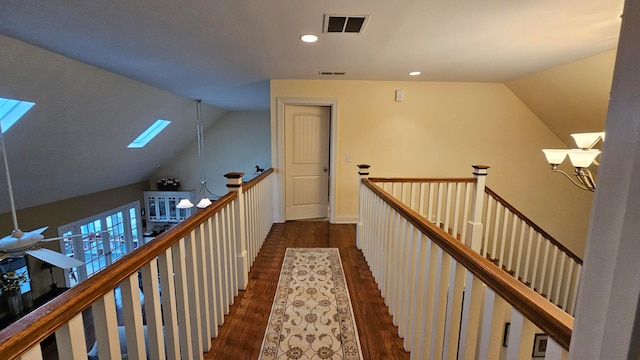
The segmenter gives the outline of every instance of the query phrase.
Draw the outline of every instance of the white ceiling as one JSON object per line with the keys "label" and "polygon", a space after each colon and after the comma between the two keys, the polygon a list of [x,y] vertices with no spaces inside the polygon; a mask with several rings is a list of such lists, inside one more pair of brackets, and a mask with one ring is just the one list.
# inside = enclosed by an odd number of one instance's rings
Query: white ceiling
{"label": "white ceiling", "polygon": [[[341,0],[281,0],[277,1],[247,0],[220,1],[204,0],[177,1],[173,0],[41,1],[3,0],[0,6],[0,33],[191,99],[199,98],[210,104],[230,110],[268,108],[269,79],[315,79],[320,71],[345,71],[344,79],[408,80],[407,72],[414,70],[422,71],[422,75],[411,80],[500,82],[558,65],[616,48],[623,0],[405,0],[401,1]],[[323,14],[370,15],[362,34],[322,34]],[[320,40],[314,44],[300,43],[299,36],[306,33],[318,34]]]}
{"label": "white ceiling", "polygon": [[[320,71],[339,71],[347,74],[329,78],[355,80],[458,81],[503,82],[616,48],[624,0],[409,0],[391,1],[369,0],[282,0],[274,1],[252,0],[117,0],[85,1],[51,0],[43,1],[1,0],[0,5],[0,35],[0,74],[0,96],[28,99],[38,88],[37,111],[30,111],[28,124],[16,124],[6,139],[17,207],[21,208],[143,181],[195,139],[192,98],[216,107],[203,107],[209,125],[228,110],[267,110],[269,106],[269,79],[318,79]],[[324,14],[370,15],[362,34],[322,34]],[[157,116],[168,116],[177,122],[143,151],[127,152],[125,141],[130,141]],[[136,81],[124,82],[126,89],[114,91],[124,83],[88,66],[81,74],[69,72],[68,59],[33,50],[10,37]],[[9,211],[4,176],[0,176],[0,212]],[[151,94],[140,82],[185,98]],[[298,37],[308,32],[320,36],[316,44],[303,44]],[[159,106],[149,103],[149,97],[168,99]],[[421,70],[421,76],[409,77],[408,71]],[[144,94],[131,101],[131,94]],[[23,82],[24,69],[30,72]],[[7,70],[21,67],[22,72]]]}

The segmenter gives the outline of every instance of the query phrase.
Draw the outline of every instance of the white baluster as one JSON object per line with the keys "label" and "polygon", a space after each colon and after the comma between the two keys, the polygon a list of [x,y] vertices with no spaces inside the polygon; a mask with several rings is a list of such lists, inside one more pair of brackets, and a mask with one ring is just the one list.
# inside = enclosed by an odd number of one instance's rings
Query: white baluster
{"label": "white baluster", "polygon": [[522,224],[521,223],[520,219],[516,216],[513,217],[513,222],[511,226],[511,242],[509,242],[509,258],[507,261],[507,270],[513,270],[513,255],[518,243],[516,241],[516,237],[518,233],[518,224]]}
{"label": "white baluster", "polygon": [[185,257],[185,243],[184,238],[172,246],[173,265],[176,293],[176,306],[178,310],[178,320],[179,338],[181,353],[183,358],[190,359],[194,358],[193,346],[191,341],[192,337],[191,330],[191,314],[188,308],[189,304],[188,293],[189,293]]}
{"label": "white baluster", "polygon": [[138,276],[137,271],[119,284],[122,303],[122,310],[126,335],[127,355],[133,359],[146,359],[146,349],[143,325],[141,302]]}
{"label": "white baluster", "polygon": [[568,356],[568,352],[565,350],[551,338],[549,337],[547,340],[546,350],[544,360],[567,360]]}
{"label": "white baluster", "polygon": [[540,266],[539,268],[540,260],[539,262],[540,256],[541,245],[543,242],[543,238],[541,234],[538,234],[536,238],[536,247],[534,259],[533,264],[532,278],[531,283],[531,288],[533,289],[537,289],[536,285],[537,285],[540,273]]}
{"label": "white baluster", "polygon": [[121,359],[120,345],[117,321],[117,315],[115,303],[114,291],[109,291],[92,305],[92,313],[96,339],[98,346],[98,354],[104,358],[117,360]]}
{"label": "white baluster", "polygon": [[[558,271],[557,272],[557,280],[556,289],[554,295],[555,293],[554,299],[555,297],[555,304],[560,305],[562,304],[561,295],[561,287],[563,284],[564,270],[565,264],[567,257],[564,252],[560,251],[558,256],[560,256],[560,266]],[[569,285],[568,283],[567,286]]]}
{"label": "white baluster", "polygon": [[461,322],[460,345],[460,358],[465,360],[470,359],[475,359],[475,355],[478,338],[477,337],[479,326],[481,311],[481,304],[483,303],[486,286],[468,270],[467,272],[465,286],[465,292],[463,309]]}
{"label": "white baluster", "polygon": [[166,350],[168,359],[175,360],[180,360],[180,355],[177,308],[175,281],[173,267],[173,258],[172,249],[170,248],[158,256],[158,264],[160,276],[160,280],[162,285],[162,303]]}
{"label": "white baluster", "polygon": [[502,336],[505,326],[504,314],[509,305],[492,290],[487,288],[484,305],[482,326],[481,327],[480,341],[478,358],[481,360],[490,360],[499,359],[502,346]]}
{"label": "white baluster", "polygon": [[412,321],[415,315],[412,311],[414,310],[415,295],[416,289],[414,285],[417,274],[417,255],[415,251],[417,246],[417,242],[415,234],[418,232],[412,224],[408,224],[408,227],[406,235],[406,247],[408,250],[406,260],[407,265],[406,280],[403,311],[403,326],[406,330],[404,332],[404,349],[410,349],[413,341],[413,336],[416,336],[412,332]]}
{"label": "white baluster", "polygon": [[454,208],[453,210],[454,214],[452,229],[453,230],[452,235],[457,239],[461,239],[460,234],[459,222],[461,209],[463,208],[463,204],[461,202],[461,196],[463,185],[462,183],[455,184],[456,189],[455,193]]}
{"label": "white baluster", "polygon": [[[195,228],[185,239],[185,266],[187,277],[187,282],[188,296],[185,311],[190,311],[191,340],[194,354],[194,358],[202,359],[204,350],[202,328],[202,318],[206,315],[201,313],[201,302],[203,299],[202,289],[199,285],[201,284],[200,279],[200,269],[197,268],[198,262],[198,250],[196,246],[199,236],[198,232]],[[208,334],[208,326],[206,326],[207,333]],[[210,335],[207,336],[210,342]]]}
{"label": "white baluster", "polygon": [[217,303],[216,310],[218,322],[218,326],[224,325],[224,317],[228,304],[227,299],[225,269],[224,240],[221,233],[221,227],[222,223],[220,217],[221,215],[219,211],[213,218],[213,247],[215,258],[214,268],[215,274],[216,302]]}
{"label": "white baluster", "polygon": [[207,284],[208,300],[207,305],[210,319],[209,322],[209,330],[211,338],[217,338],[218,334],[218,305],[217,303],[219,290],[217,286],[218,282],[216,278],[217,265],[218,261],[216,257],[215,244],[215,238],[213,234],[214,222],[212,217],[207,219],[205,229],[206,233],[204,247],[204,263],[203,267],[207,274]]}
{"label": "white baluster", "polygon": [[166,359],[165,353],[164,334],[162,318],[161,300],[159,286],[158,263],[156,259],[152,259],[149,263],[144,266],[141,271],[145,306],[145,314],[147,329],[147,337],[149,352],[149,358],[154,359]]}
{"label": "white baluster", "polygon": [[442,359],[443,352],[445,325],[447,310],[447,301],[449,294],[449,286],[451,262],[451,256],[437,246],[437,261],[435,279],[434,309],[432,317],[435,321],[432,321],[431,340],[431,346],[430,359]]}
{"label": "white baluster", "polygon": [[466,269],[452,258],[450,266],[449,291],[449,297],[447,303],[447,309],[445,333],[445,337],[444,341],[445,347],[443,355],[443,359],[452,360],[457,359],[459,338],[460,334],[460,325],[462,310],[462,303],[464,288],[466,273]]}
{"label": "white baluster", "polygon": [[19,357],[19,360],[42,360],[42,352],[40,344],[36,344],[36,345]]}
{"label": "white baluster", "polygon": [[[486,244],[484,248],[488,248],[488,243],[491,238],[491,234],[490,231],[492,223],[492,206],[494,202],[493,197],[487,197],[487,206],[485,219],[484,224],[484,240]],[[491,254],[492,258],[498,258],[497,243],[494,239],[491,243]]]}
{"label": "white baluster", "polygon": [[532,323],[516,310],[512,308],[511,317],[506,360],[530,359],[534,341],[535,327]]}
{"label": "white baluster", "polygon": [[414,281],[414,285],[416,297],[412,312],[413,316],[411,322],[411,331],[412,335],[415,340],[410,342],[411,347],[410,352],[419,359],[424,358],[423,354],[424,340],[424,331],[422,327],[425,310],[423,305],[425,297],[426,286],[427,258],[426,238],[418,230],[415,235],[416,237],[416,246],[414,250],[417,257],[416,274]]}
{"label": "white baluster", "polygon": [[567,272],[566,278],[564,282],[565,293],[564,296],[564,301],[562,304],[562,308],[568,311],[570,303],[570,291],[573,285],[573,281],[574,267],[577,264],[573,258],[569,258],[569,268]]}
{"label": "white baluster", "polygon": [[[549,253],[550,243],[547,239],[544,239],[544,249],[543,254],[542,271],[540,279],[540,286],[539,290],[542,294],[544,292],[544,288],[546,277],[547,265]],[[550,295],[547,295],[547,299],[548,297]]]}
{"label": "white baluster", "polygon": [[505,248],[507,244],[507,229],[509,226],[509,215],[510,213],[506,208],[502,207],[504,208],[504,213],[502,221],[502,235],[500,238],[500,256],[496,255],[498,258],[498,267],[502,268],[502,265],[504,265],[504,254]]}
{"label": "white baluster", "polygon": [[556,268],[558,253],[558,248],[554,246],[553,245],[552,253],[553,251],[552,258],[552,263],[551,268],[549,274],[549,279],[547,291],[548,296],[547,298],[551,300],[553,295],[553,287],[556,274]]}
{"label": "white baluster", "polygon": [[72,319],[67,323],[61,326],[55,333],[56,342],[58,351],[59,358],[64,359],[83,360],[87,358],[87,352],[85,340],[84,327],[81,313]]}

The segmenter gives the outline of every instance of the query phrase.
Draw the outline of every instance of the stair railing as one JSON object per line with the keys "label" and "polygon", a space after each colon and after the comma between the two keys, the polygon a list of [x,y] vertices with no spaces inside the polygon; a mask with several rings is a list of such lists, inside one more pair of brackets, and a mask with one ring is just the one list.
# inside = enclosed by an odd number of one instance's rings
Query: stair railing
{"label": "stair railing", "polygon": [[[246,278],[251,255],[260,245],[259,236],[267,235],[272,217],[269,179],[271,168],[254,181],[248,183],[246,197],[242,187],[242,173],[230,173],[228,177],[231,191],[209,206],[176,225],[93,276],[22,318],[0,332],[0,353],[3,359],[43,360],[43,341],[55,337],[58,359],[87,359],[87,340],[83,323],[83,311],[91,309],[99,357],[106,359],[121,359],[120,341],[126,341],[128,358],[147,359],[203,359],[203,353],[210,349],[212,338],[217,336],[217,331]],[[114,291],[120,289],[122,305],[122,319],[126,340],[120,338]],[[141,291],[144,295],[144,306],[140,296]],[[244,237],[245,232],[251,235]]]}
{"label": "stair railing", "polygon": [[506,201],[489,188],[485,188],[484,210],[482,221],[484,225],[483,245],[481,254],[520,280],[569,313],[574,314],[580,276],[582,268],[582,260]]}
{"label": "stair railing", "polygon": [[367,168],[361,169],[359,220],[357,230],[357,246],[362,250],[401,336],[405,347],[414,359],[497,359],[506,354],[507,358],[524,358],[546,347],[546,359],[560,359],[567,356],[573,323],[572,317],[505,272],[498,269],[488,260],[425,218],[419,213],[365,177],[368,173]]}
{"label": "stair railing", "polygon": [[464,242],[470,247],[569,313],[573,315],[578,290],[582,260],[485,185],[488,166],[474,165],[474,178],[368,178],[387,192],[454,237]]}

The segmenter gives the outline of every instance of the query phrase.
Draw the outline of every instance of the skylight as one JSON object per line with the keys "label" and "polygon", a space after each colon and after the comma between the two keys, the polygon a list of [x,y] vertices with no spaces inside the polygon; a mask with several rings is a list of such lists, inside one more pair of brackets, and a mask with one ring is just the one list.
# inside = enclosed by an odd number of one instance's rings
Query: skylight
{"label": "skylight", "polygon": [[6,133],[10,127],[14,124],[28,111],[36,104],[32,102],[10,99],[4,98],[0,98],[0,126],[2,133]]}
{"label": "skylight", "polygon": [[132,142],[126,147],[130,148],[142,148],[172,122],[167,120],[158,119],[150,126],[144,131]]}

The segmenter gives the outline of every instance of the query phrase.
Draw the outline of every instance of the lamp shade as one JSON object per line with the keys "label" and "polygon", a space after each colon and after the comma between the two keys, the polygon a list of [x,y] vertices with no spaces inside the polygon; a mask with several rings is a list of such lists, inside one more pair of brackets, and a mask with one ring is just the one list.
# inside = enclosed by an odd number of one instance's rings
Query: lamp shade
{"label": "lamp shade", "polygon": [[605,132],[591,132],[589,133],[581,133],[571,134],[579,149],[591,149],[601,138],[604,142]]}
{"label": "lamp shade", "polygon": [[575,149],[570,150],[568,155],[573,166],[577,168],[585,168],[590,166],[598,155],[599,155],[601,151],[596,149],[583,150]]}
{"label": "lamp shade", "polygon": [[205,208],[212,204],[211,200],[205,197],[204,196],[196,206],[199,208]]}
{"label": "lamp shade", "polygon": [[195,205],[188,199],[181,199],[179,203],[176,206],[176,208],[180,209],[184,209],[191,208]]}
{"label": "lamp shade", "polygon": [[547,160],[549,164],[554,165],[558,165],[562,163],[566,157],[569,151],[570,150],[556,149],[544,149],[541,151],[543,151]]}

